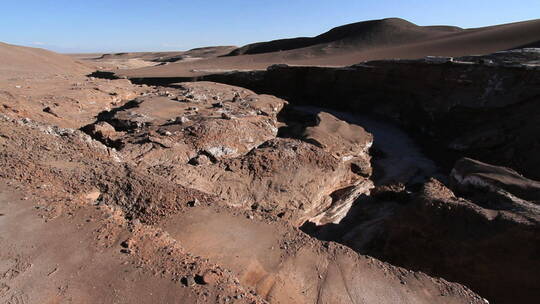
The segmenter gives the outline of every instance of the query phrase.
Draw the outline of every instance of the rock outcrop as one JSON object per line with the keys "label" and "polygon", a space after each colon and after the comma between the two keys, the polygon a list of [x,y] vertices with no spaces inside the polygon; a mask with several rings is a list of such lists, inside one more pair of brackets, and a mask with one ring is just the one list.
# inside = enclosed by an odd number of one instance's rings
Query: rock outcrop
{"label": "rock outcrop", "polygon": [[406,268],[423,271],[431,275],[444,277],[454,281],[462,282],[477,292],[498,303],[533,302],[539,296],[537,282],[531,279],[540,269],[537,253],[540,243],[540,208],[537,201],[538,182],[526,179],[511,169],[489,165],[470,159],[460,159],[451,173],[451,189],[436,179],[426,182],[419,191],[411,193],[401,186],[375,187],[370,198],[356,203],[354,210],[337,226],[328,226],[317,232],[322,238],[338,240],[356,250]]}
{"label": "rock outcrop", "polygon": [[487,164],[469,158],[465,158],[458,161],[450,174],[454,182],[454,187],[461,192],[468,193],[483,192],[506,197],[511,201],[520,201],[524,200],[529,201],[535,204],[540,204],[540,182],[534,181],[526,178],[510,168],[500,167]]}
{"label": "rock outcrop", "polygon": [[287,127],[287,122],[278,122],[278,115],[286,103],[283,99],[265,95],[258,95],[242,88],[206,82],[176,84],[173,88],[160,89],[135,99],[116,109],[100,114],[98,121],[82,129],[111,147],[117,148],[124,157],[157,174],[169,177],[173,182],[222,198],[229,205],[249,209],[259,209],[299,225],[308,220],[318,224],[337,223],[344,217],[357,197],[368,194],[373,185],[370,179],[371,167],[369,152],[373,139],[362,127],[349,124],[327,113],[312,114],[313,126],[301,121],[295,123],[302,126],[294,138],[278,138],[278,127]]}

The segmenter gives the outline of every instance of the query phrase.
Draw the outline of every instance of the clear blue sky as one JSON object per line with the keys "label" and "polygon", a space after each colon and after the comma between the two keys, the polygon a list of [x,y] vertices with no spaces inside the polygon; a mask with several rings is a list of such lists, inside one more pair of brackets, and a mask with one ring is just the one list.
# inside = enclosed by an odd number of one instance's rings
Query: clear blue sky
{"label": "clear blue sky", "polygon": [[144,1],[140,0],[40,0],[24,1],[0,0],[0,41],[16,44],[41,47],[63,52],[107,52],[157,50],[180,50],[209,45],[242,45],[248,43],[288,37],[313,36],[336,26],[359,21],[392,17],[400,17],[420,25],[432,25],[441,24],[465,27],[477,27],[540,18],[540,0],[455,0],[451,1],[415,0],[400,1],[392,0],[227,0],[220,1],[206,0],[175,1],[163,0]]}

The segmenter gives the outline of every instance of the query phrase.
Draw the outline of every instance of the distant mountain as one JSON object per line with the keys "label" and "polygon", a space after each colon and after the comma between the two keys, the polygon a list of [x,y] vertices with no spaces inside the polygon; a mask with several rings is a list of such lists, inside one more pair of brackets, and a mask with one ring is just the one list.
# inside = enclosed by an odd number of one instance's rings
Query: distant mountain
{"label": "distant mountain", "polygon": [[196,48],[186,51],[157,52],[132,52],[116,53],[104,54],[97,59],[139,59],[156,62],[174,62],[187,59],[196,59],[214,57],[225,55],[235,49],[235,46],[211,46],[209,47],[204,47]]}

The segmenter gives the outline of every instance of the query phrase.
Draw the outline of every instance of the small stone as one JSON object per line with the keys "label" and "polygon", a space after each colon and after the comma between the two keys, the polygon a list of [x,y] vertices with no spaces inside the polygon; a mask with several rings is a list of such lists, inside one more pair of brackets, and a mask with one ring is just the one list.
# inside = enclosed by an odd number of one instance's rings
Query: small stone
{"label": "small stone", "polygon": [[171,136],[172,134],[170,131],[166,130],[159,130],[158,133],[165,136]]}
{"label": "small stone", "polygon": [[202,154],[190,159],[189,164],[198,166],[201,165],[207,165],[212,163],[212,162],[209,157],[203,154]]}
{"label": "small stone", "polygon": [[202,276],[202,281],[205,284],[213,285],[214,284],[219,280],[219,276],[216,272],[212,271],[206,271]]}
{"label": "small stone", "polygon": [[193,276],[187,276],[185,277],[184,277],[180,280],[183,285],[188,287],[193,286],[196,284],[195,280]]}
{"label": "small stone", "polygon": [[256,113],[257,115],[266,116],[270,116],[269,114],[264,111],[260,110],[257,110]]}
{"label": "small stone", "polygon": [[215,108],[222,108],[224,106],[222,102],[216,102],[218,103],[214,103],[211,105]]}
{"label": "small stone", "polygon": [[118,134],[113,126],[108,123],[104,121],[101,121],[91,125],[84,130],[89,134],[94,137],[111,140],[117,136]]}
{"label": "small stone", "polygon": [[190,201],[186,204],[190,207],[195,207],[200,205],[200,203],[198,199],[195,199]]}
{"label": "small stone", "polygon": [[228,120],[232,119],[232,116],[229,114],[225,113],[221,113],[221,118]]}
{"label": "small stone", "polygon": [[190,121],[187,117],[183,116],[178,116],[180,117],[176,117],[175,122],[180,124],[184,124]]}
{"label": "small stone", "polygon": [[98,200],[101,195],[101,192],[99,190],[95,189],[93,189],[93,190],[87,193],[86,192],[85,198],[90,202],[94,202]]}
{"label": "small stone", "polygon": [[43,111],[44,112],[48,113],[56,117],[60,117],[57,114],[51,107],[48,106],[44,108]]}

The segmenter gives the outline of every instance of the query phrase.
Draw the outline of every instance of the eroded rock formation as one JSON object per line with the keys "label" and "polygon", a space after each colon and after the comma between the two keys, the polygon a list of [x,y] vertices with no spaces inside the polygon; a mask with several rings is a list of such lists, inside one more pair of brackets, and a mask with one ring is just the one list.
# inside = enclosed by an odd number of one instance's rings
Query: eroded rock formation
{"label": "eroded rock formation", "polygon": [[246,87],[261,93],[272,94],[286,99],[294,105],[304,104],[382,116],[398,123],[417,136],[424,145],[425,149],[449,169],[457,159],[464,155],[499,165],[515,168],[527,176],[540,180],[540,147],[535,139],[540,132],[539,125],[535,123],[539,118],[540,73],[537,67],[538,52],[534,50],[524,50],[483,57],[448,58],[444,61],[418,60],[372,61],[345,68],[301,67],[278,65],[271,67],[266,71],[231,73],[205,76],[201,78]]}
{"label": "eroded rock formation", "polygon": [[403,186],[395,185],[376,188],[369,199],[358,202],[348,216],[338,225],[324,227],[317,231],[309,227],[304,228],[324,239],[335,239],[359,251],[410,269],[420,270],[432,275],[440,276],[461,282],[499,303],[531,302],[539,295],[534,291],[537,284],[529,279],[540,270],[540,264],[536,254],[540,243],[539,232],[540,209],[536,200],[538,182],[527,179],[510,169],[489,165],[470,159],[460,159],[451,173],[450,187],[435,179],[429,180],[416,192],[407,191]]}
{"label": "eroded rock formation", "polygon": [[244,208],[261,209],[286,218],[299,225],[308,219],[319,224],[338,222],[344,217],[356,198],[363,194],[368,194],[373,185],[370,179],[371,169],[369,152],[373,139],[362,127],[349,124],[325,112],[313,116],[314,125],[300,128],[297,138],[277,138],[278,127],[287,125],[278,121],[278,114],[286,103],[283,99],[265,95],[258,95],[242,88],[206,82],[177,84],[173,88],[161,89],[136,99],[117,109],[102,113],[96,123],[82,128],[97,139],[117,149],[126,158],[158,174],[167,176],[176,183],[221,197],[230,205]]}

